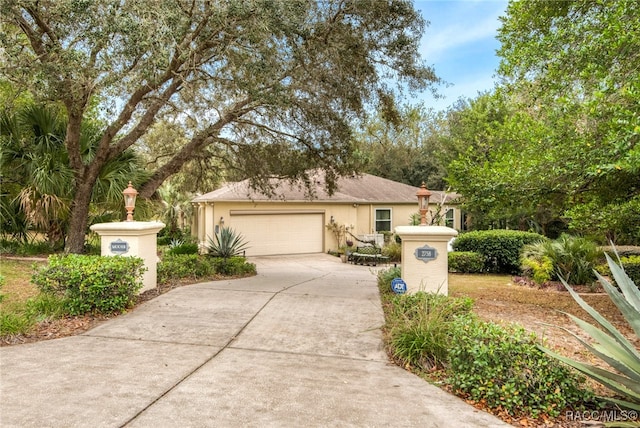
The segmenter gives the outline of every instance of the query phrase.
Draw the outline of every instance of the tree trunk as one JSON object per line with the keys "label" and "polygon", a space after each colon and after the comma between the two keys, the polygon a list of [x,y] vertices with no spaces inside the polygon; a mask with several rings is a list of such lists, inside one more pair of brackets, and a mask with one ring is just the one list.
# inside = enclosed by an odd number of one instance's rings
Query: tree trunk
{"label": "tree trunk", "polygon": [[65,253],[73,253],[80,254],[84,252],[85,237],[87,228],[90,204],[93,186],[91,180],[81,182],[77,187],[72,205],[71,212],[70,226],[65,248]]}

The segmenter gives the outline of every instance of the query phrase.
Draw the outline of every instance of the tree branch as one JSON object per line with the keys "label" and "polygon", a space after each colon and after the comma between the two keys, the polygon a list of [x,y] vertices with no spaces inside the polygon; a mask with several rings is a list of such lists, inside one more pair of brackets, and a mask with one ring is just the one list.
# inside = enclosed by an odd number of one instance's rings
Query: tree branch
{"label": "tree branch", "polygon": [[193,158],[206,147],[217,141],[223,141],[217,136],[226,125],[235,121],[242,116],[255,109],[258,106],[251,106],[252,101],[249,97],[236,103],[223,115],[213,124],[195,136],[177,152],[171,160],[161,167],[157,169],[150,179],[144,184],[140,190],[140,196],[144,198],[150,198],[163,181],[180,170],[184,164]]}

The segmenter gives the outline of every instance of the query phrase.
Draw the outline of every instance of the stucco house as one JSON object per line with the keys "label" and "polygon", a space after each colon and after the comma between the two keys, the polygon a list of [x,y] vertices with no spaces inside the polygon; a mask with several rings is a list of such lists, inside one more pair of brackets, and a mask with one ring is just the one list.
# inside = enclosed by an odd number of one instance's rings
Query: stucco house
{"label": "stucco house", "polygon": [[[315,198],[310,199],[302,188],[285,181],[275,181],[276,187],[274,195],[269,197],[250,189],[248,181],[230,183],[212,192],[193,198],[194,211],[192,231],[203,248],[220,227],[229,227],[243,235],[249,246],[246,252],[247,256],[316,253],[337,250],[339,245],[333,232],[327,226],[333,224],[343,226],[351,234],[361,239],[382,241],[383,232],[393,231],[396,226],[411,224],[411,217],[418,212],[418,202],[416,194],[419,188],[368,174],[339,178],[336,192],[330,196],[325,190],[322,175],[317,175],[315,179]],[[458,229],[462,226],[460,209],[455,201],[458,195],[431,190],[430,210],[435,212],[442,204],[446,225]]]}

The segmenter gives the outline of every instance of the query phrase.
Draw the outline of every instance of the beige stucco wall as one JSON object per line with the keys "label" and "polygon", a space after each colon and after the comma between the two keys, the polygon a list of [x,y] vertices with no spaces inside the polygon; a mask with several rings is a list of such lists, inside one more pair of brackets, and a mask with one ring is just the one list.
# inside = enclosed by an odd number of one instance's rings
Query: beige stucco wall
{"label": "beige stucco wall", "polygon": [[[212,202],[197,203],[194,210],[193,233],[198,239],[200,243],[206,245],[207,239],[215,234],[215,225],[233,227],[231,212],[236,211],[258,211],[281,212],[293,210],[318,211],[324,213],[323,225],[329,224],[332,216],[337,224],[345,225],[355,236],[374,233],[375,223],[375,209],[380,208],[392,208],[392,223],[391,230],[395,230],[396,227],[409,225],[412,214],[417,213],[417,204],[384,204],[341,203],[319,202],[294,202],[278,201],[268,202],[218,201]],[[338,245],[333,234],[325,226],[324,231],[324,252],[337,249]],[[454,228],[458,229],[460,225],[460,214],[458,209],[454,208],[456,212]]]}

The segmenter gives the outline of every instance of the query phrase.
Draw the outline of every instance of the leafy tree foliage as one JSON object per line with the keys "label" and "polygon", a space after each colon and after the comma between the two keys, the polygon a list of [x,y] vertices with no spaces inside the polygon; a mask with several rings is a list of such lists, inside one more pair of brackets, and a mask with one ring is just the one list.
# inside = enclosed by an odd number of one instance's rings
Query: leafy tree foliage
{"label": "leafy tree foliage", "polygon": [[[190,120],[182,143],[173,155],[155,169],[149,179],[134,184],[143,198],[149,198],[166,179],[208,150],[251,179],[256,188],[267,186],[267,176],[298,178],[310,167],[320,167],[328,171],[328,189],[332,190],[339,175],[351,171],[351,124],[363,114],[366,104],[377,104],[387,119],[394,119],[394,81],[411,90],[424,89],[438,80],[432,69],[421,63],[417,50],[425,23],[408,0],[328,2],[311,2],[304,0],[264,0],[213,2],[182,0],[142,0],[131,2],[95,0],[74,1],[3,0],[0,4],[0,18],[7,29],[0,38],[0,47],[7,54],[0,64],[0,72],[16,84],[28,86],[37,98],[60,102],[68,119],[64,141],[73,177],[68,251],[82,252],[92,190],[105,165],[139,142],[157,119]],[[81,126],[93,100],[107,123],[91,158],[83,157],[81,146]]]}
{"label": "leafy tree foliage", "polygon": [[459,145],[466,140],[469,146],[450,166],[449,177],[456,190],[464,194],[473,213],[487,223],[503,220],[522,228],[538,226],[540,231],[551,236],[567,229],[622,243],[640,243],[640,120],[640,76],[637,65],[640,61],[640,4],[632,0],[605,2],[575,0],[560,2],[532,1],[510,1],[498,38],[503,43],[499,53],[502,59],[499,71],[504,79],[498,90],[482,96],[455,112],[450,138]]}
{"label": "leafy tree foliage", "polygon": [[440,142],[438,138],[437,127],[440,119],[436,113],[421,106],[406,106],[399,110],[398,123],[390,123],[384,120],[379,114],[366,120],[361,131],[356,134],[355,138],[359,159],[362,163],[361,169],[366,172],[378,176],[412,185],[418,186],[424,181],[429,189],[436,189],[441,190],[446,188],[443,178],[445,174],[445,169],[440,156],[444,148],[440,146]]}
{"label": "leafy tree foliage", "polygon": [[[573,229],[600,234],[621,242],[640,242],[640,209],[640,116],[637,109],[640,104],[640,75],[637,65],[640,61],[640,4],[632,0],[601,2],[577,0],[565,2],[511,2],[499,36],[502,43],[500,71],[508,80],[514,91],[522,96],[523,103],[535,111],[541,112],[561,135],[557,142],[556,165],[564,165],[557,177],[568,182],[574,191],[570,194],[572,208],[565,213]],[[604,217],[619,217],[621,213],[629,215],[621,222],[604,221]]]}
{"label": "leafy tree foliage", "polygon": [[[3,231],[25,240],[30,229],[44,233],[51,247],[55,249],[62,248],[69,228],[74,174],[69,165],[69,157],[64,143],[67,126],[67,121],[60,109],[33,104],[25,104],[10,111],[0,112],[0,163],[2,186],[0,218]],[[130,179],[143,178],[145,174],[138,155],[131,150],[126,150],[103,167],[91,194],[91,218],[101,217],[120,218],[122,210],[122,190]],[[85,120],[81,125],[80,150],[83,158],[90,160],[95,154],[101,131],[100,124]]]}

